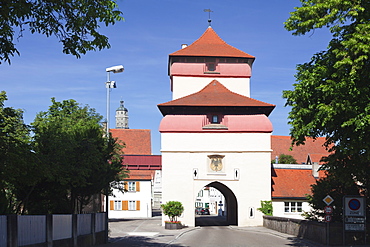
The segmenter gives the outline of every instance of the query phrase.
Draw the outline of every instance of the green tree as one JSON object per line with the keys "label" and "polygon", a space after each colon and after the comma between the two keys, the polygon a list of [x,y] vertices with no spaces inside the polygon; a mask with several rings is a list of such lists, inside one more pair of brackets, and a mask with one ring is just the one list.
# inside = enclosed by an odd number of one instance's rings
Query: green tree
{"label": "green tree", "polygon": [[63,53],[75,55],[77,58],[89,51],[99,49],[109,48],[108,38],[97,31],[101,24],[108,26],[123,20],[122,13],[118,8],[115,0],[69,0],[65,1],[43,0],[21,0],[17,1],[2,1],[0,11],[0,63],[4,61],[10,63],[10,58],[16,54],[21,55],[15,46],[14,40],[22,37],[23,32],[27,29],[32,33],[40,33],[47,37],[54,36],[63,44]]}
{"label": "green tree", "polygon": [[91,196],[100,193],[112,182],[118,182],[126,175],[122,168],[122,158],[120,154],[121,146],[110,135],[108,140],[104,135],[104,131],[99,123],[103,116],[96,113],[95,110],[86,106],[81,106],[73,100],[65,100],[59,103],[52,97],[52,103],[48,111],[39,113],[31,125],[34,133],[34,150],[43,167],[43,180],[38,183],[27,206],[30,213],[74,213],[81,212],[83,208],[90,200]]}
{"label": "green tree", "polygon": [[[15,109],[11,107],[5,107],[5,102],[7,98],[6,94],[3,90],[0,94],[0,214],[13,213],[19,213],[21,210],[30,193],[32,188],[38,180],[39,169],[36,165],[36,160],[34,155],[31,151],[30,140],[30,129],[23,121],[23,111],[19,109]],[[27,183],[31,189],[25,192],[23,197],[17,197],[16,195],[19,188],[23,183]]]}
{"label": "green tree", "polygon": [[[278,163],[281,164],[297,164],[297,162],[292,155],[280,154],[278,158]],[[272,160],[271,162],[272,164],[276,163],[276,160]]]}
{"label": "green tree", "polygon": [[370,132],[370,88],[368,84],[370,73],[369,67],[370,63],[370,1],[352,0],[354,1],[320,0],[301,0],[302,6],[297,8],[285,23],[285,28],[295,35],[302,35],[321,27],[328,27],[333,36],[326,50],[319,52],[313,56],[309,62],[297,66],[296,82],[292,91],[283,91],[283,97],[287,100],[286,105],[292,107],[289,116],[289,122],[292,126],[291,133],[294,144],[303,144],[306,136],[315,137],[326,136],[326,146],[332,153],[326,160],[324,168],[328,170],[328,176],[332,176],[348,185],[356,184],[363,195],[369,200],[370,158],[370,142],[368,136]]}

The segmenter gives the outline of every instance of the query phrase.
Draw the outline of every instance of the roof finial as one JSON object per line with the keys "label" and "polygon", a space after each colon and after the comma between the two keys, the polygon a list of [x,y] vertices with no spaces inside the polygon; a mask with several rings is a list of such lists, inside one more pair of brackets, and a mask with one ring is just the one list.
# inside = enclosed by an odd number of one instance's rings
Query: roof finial
{"label": "roof finial", "polygon": [[208,12],[209,14],[208,23],[210,24],[208,24],[210,28],[211,26],[211,20],[210,13],[213,12],[211,9],[204,9],[204,12]]}

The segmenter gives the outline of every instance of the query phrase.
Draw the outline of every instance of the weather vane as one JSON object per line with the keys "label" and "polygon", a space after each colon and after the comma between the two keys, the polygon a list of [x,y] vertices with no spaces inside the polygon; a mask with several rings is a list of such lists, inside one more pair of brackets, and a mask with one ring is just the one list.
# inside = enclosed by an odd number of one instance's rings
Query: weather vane
{"label": "weather vane", "polygon": [[209,16],[208,21],[210,27],[211,25],[211,16],[210,18],[211,12],[214,12],[210,9],[204,9],[204,12],[208,12],[209,14]]}

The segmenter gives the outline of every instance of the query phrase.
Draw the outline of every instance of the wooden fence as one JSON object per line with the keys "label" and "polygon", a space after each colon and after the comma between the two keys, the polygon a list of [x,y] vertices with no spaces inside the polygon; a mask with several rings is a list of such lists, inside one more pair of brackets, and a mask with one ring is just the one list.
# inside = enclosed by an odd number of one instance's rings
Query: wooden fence
{"label": "wooden fence", "polygon": [[94,213],[92,214],[74,214],[52,215],[0,215],[0,247],[16,247],[20,246],[37,247],[47,247],[80,246],[82,247],[105,243],[107,234],[106,223],[106,213]]}

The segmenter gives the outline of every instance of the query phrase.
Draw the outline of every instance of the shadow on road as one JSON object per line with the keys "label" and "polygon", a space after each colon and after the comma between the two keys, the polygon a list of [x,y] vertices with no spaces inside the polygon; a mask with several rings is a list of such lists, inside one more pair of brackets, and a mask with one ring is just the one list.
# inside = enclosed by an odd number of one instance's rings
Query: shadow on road
{"label": "shadow on road", "polygon": [[123,238],[110,238],[110,243],[99,247],[118,247],[122,246],[127,247],[141,246],[156,247],[162,247],[166,246],[177,247],[183,246],[181,245],[172,244],[164,243],[167,241],[163,241],[163,243],[161,243],[160,238],[165,237],[167,236],[165,235],[157,235],[155,239],[141,236],[130,236]]}
{"label": "shadow on road", "polygon": [[195,219],[195,225],[198,226],[227,226],[229,225],[226,219],[227,218],[223,216],[205,215],[197,215]]}

